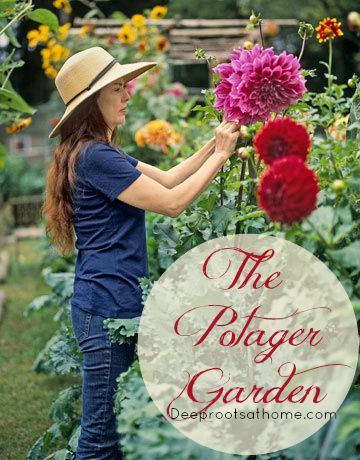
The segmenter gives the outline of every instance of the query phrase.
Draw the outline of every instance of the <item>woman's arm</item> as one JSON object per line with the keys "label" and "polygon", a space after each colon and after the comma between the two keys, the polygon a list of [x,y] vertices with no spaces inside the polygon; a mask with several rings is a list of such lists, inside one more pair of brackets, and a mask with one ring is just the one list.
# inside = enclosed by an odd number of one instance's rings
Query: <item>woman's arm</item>
{"label": "woman's arm", "polygon": [[167,171],[163,171],[158,168],[143,162],[139,161],[136,168],[162,185],[170,189],[180,184],[197,171],[214,152],[215,148],[215,136],[190,157],[184,160],[179,164]]}
{"label": "woman's arm", "polygon": [[225,122],[216,128],[216,143],[215,150],[202,165],[198,170],[180,184],[169,190],[156,181],[142,173],[136,180],[117,196],[118,199],[133,206],[146,210],[174,217],[176,217],[188,207],[203,191],[211,182],[226,161],[233,153],[239,133],[238,125],[232,122]]}

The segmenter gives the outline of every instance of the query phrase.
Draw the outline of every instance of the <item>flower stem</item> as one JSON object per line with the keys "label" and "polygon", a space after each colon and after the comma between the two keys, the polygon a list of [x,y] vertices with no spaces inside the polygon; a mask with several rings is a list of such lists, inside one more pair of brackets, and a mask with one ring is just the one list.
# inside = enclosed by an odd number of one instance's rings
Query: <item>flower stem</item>
{"label": "flower stem", "polygon": [[333,154],[332,150],[330,149],[329,151],[331,163],[332,163],[335,173],[339,178],[343,179],[343,175],[341,171],[337,166]]}
{"label": "flower stem", "polygon": [[[243,188],[242,180],[243,181],[244,180],[246,168],[246,161],[243,161],[242,164],[240,175],[240,184],[238,192],[237,201],[237,211],[240,211],[242,198]],[[235,234],[236,232],[236,234],[240,233],[240,222],[239,220],[236,224]]]}
{"label": "flower stem", "polygon": [[262,22],[260,19],[259,24],[260,36],[261,38],[262,48],[265,49],[265,42],[262,29]]}
{"label": "flower stem", "polygon": [[[253,182],[250,187],[249,189],[248,196],[246,202],[246,206],[250,203],[253,192],[255,187],[255,183]],[[258,176],[259,169],[261,161],[260,156],[257,161],[257,163],[255,169],[256,176]]]}
{"label": "flower stem", "polygon": [[301,59],[304,51],[306,39],[306,32],[302,38],[303,42],[302,40],[302,45],[301,49],[298,59],[299,63]]}
{"label": "flower stem", "polygon": [[305,218],[306,221],[309,225],[316,233],[327,248],[333,248],[333,245],[329,244],[328,240],[327,242],[326,240],[320,232],[316,227],[311,221],[309,218]]}
{"label": "flower stem", "polygon": [[[224,196],[224,179],[222,175],[221,175],[220,180],[220,205],[223,206]],[[221,174],[223,174],[224,170],[224,168],[222,165],[221,170]]]}
{"label": "flower stem", "polygon": [[330,39],[329,42],[329,54],[328,73],[328,88],[330,92],[332,81],[332,62],[333,54],[332,39]]}

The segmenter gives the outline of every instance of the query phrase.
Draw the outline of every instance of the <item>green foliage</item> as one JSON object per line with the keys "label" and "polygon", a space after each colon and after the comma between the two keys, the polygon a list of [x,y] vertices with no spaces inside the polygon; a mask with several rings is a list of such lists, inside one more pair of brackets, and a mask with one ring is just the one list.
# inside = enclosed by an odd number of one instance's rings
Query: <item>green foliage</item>
{"label": "green foliage", "polygon": [[62,324],[59,330],[49,341],[37,358],[33,366],[34,373],[44,373],[50,375],[75,375],[77,376],[81,374],[81,367],[80,354],[78,350],[78,346],[75,338],[72,332]]}
{"label": "green foliage", "polygon": [[135,340],[139,325],[140,317],[136,318],[106,319],[104,322],[104,326],[108,329],[111,340],[120,344],[133,342]]}
{"label": "green foliage", "polygon": [[80,432],[80,427],[79,423],[81,416],[80,405],[79,401],[81,397],[81,385],[75,384],[62,391],[52,405],[49,412],[49,417],[54,423],[34,444],[28,454],[27,459],[30,460],[61,459],[59,458],[70,460],[74,459]]}
{"label": "green foliage", "polygon": [[[29,106],[26,102],[12,87],[10,80],[10,76],[14,69],[24,65],[24,61],[20,60],[13,62],[12,60],[16,49],[12,49],[9,53],[0,66],[0,125],[10,125],[14,123],[18,123],[22,118],[24,114],[33,114],[37,111]],[[21,48],[21,44],[18,41],[12,27],[15,21],[19,21],[27,16],[38,22],[49,25],[52,29],[56,31],[58,27],[58,20],[55,14],[48,10],[44,9],[39,9],[32,11],[33,7],[32,0],[25,1],[0,0],[0,35],[6,34],[12,46],[16,48]],[[3,167],[4,161],[0,159],[0,173]],[[2,204],[0,195],[0,205]],[[4,147],[0,144],[1,149]]]}
{"label": "green foliage", "polygon": [[32,11],[27,15],[29,19],[30,19],[39,23],[49,26],[52,31],[56,33],[58,32],[59,24],[58,19],[56,15],[50,11],[42,8],[38,8],[38,9]]}

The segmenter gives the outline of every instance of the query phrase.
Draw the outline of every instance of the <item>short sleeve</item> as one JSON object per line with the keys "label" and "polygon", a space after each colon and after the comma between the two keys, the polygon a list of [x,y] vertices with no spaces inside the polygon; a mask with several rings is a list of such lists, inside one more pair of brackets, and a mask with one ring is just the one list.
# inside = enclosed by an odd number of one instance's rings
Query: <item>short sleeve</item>
{"label": "short sleeve", "polygon": [[88,150],[85,160],[83,164],[86,181],[97,190],[101,192],[111,201],[115,200],[119,194],[134,182],[142,173],[136,169],[134,164],[115,149],[105,144],[97,144]]}
{"label": "short sleeve", "polygon": [[135,158],[129,155],[125,152],[124,153],[129,162],[135,167],[137,166],[138,162],[139,161]]}

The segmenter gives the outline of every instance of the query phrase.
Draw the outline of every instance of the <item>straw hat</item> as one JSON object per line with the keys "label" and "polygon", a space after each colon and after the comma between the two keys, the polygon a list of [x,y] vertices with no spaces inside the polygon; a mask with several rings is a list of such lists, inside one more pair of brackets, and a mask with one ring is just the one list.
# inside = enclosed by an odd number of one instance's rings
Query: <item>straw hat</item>
{"label": "straw hat", "polygon": [[49,138],[56,137],[59,133],[59,128],[66,120],[78,105],[90,96],[108,84],[122,77],[127,82],[148,70],[157,64],[156,62],[141,62],[125,64],[121,64],[109,53],[104,49],[100,47],[91,47],[91,48],[81,51],[68,58],[59,71],[55,79],[55,84],[58,91],[67,108],[62,117],[51,132]]}

